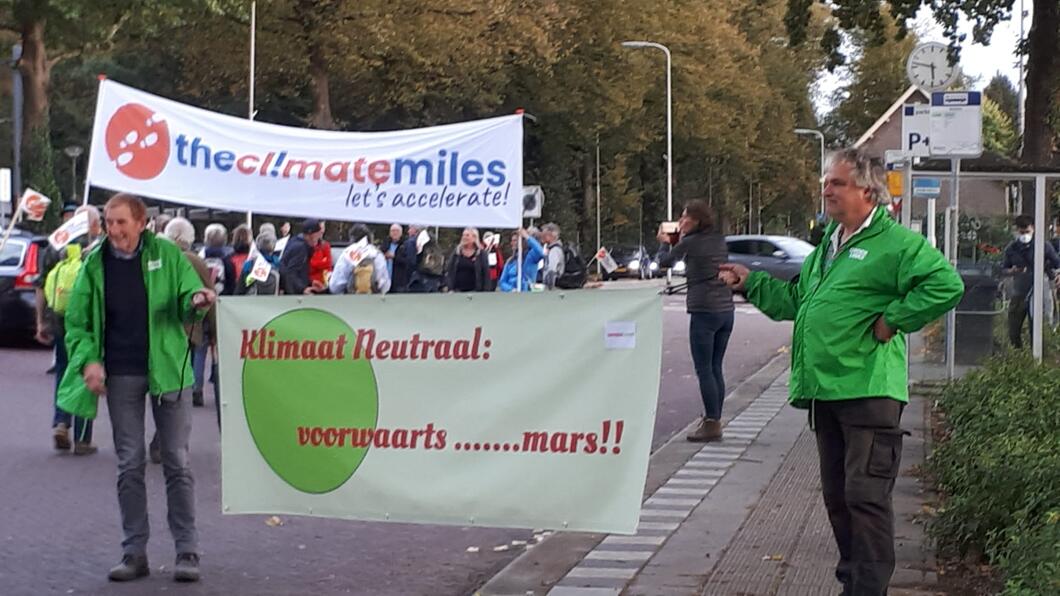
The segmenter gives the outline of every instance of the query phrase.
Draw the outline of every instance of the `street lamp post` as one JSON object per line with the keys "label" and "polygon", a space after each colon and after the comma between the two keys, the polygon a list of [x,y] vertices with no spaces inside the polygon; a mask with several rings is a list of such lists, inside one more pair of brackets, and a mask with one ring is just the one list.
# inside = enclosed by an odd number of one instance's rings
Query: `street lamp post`
{"label": "street lamp post", "polygon": [[77,165],[77,159],[83,154],[83,147],[76,145],[71,145],[64,148],[64,153],[71,158],[72,191],[71,198],[71,202],[76,202],[77,198],[76,194],[77,186],[77,175],[76,171]]}
{"label": "street lamp post", "polygon": [[794,130],[795,134],[808,135],[813,135],[819,138],[820,146],[820,184],[821,188],[820,197],[821,197],[820,210],[821,215],[825,212],[824,194],[825,156],[824,145],[825,143],[823,134],[819,130],[800,128]]}
{"label": "street lamp post", "polygon": [[667,171],[667,221],[673,221],[672,189],[673,191],[672,176],[672,90],[671,77],[672,63],[670,50],[662,44],[646,41],[625,41],[620,44],[627,48],[653,48],[661,50],[666,55],[666,84],[667,106],[667,149],[666,153]]}

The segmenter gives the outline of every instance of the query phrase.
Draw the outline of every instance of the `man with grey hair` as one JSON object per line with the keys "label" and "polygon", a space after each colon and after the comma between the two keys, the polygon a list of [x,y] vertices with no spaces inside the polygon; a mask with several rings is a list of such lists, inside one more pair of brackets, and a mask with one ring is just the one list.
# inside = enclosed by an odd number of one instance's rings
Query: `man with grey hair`
{"label": "man with grey hair", "polygon": [[788,283],[734,264],[722,265],[720,277],[735,290],[745,292],[748,300],[774,320],[794,320],[789,402],[795,407],[809,410],[809,422],[816,436],[824,501],[841,557],[835,573],[847,596],[885,595],[895,565],[892,491],[900,463],[903,432],[899,425],[903,407],[908,401],[905,334],[915,332],[953,308],[963,295],[963,282],[948,261],[921,236],[895,223],[883,204],[889,201],[882,165],[854,148],[834,153],[825,180],[824,199],[833,222],[825,231],[823,242],[806,258],[800,276]]}
{"label": "man with grey hair", "polygon": [[556,281],[565,273],[565,258],[564,247],[560,240],[560,227],[555,223],[548,223],[542,226],[541,235],[542,244],[546,247],[546,255],[544,263],[543,276],[542,280],[548,290],[556,288]]}

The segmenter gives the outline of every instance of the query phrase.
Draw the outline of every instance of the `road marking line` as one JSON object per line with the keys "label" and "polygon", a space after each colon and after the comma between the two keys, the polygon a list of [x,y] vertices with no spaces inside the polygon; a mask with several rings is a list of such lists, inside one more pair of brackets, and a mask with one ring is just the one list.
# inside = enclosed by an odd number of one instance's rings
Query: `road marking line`
{"label": "road marking line", "polygon": [[640,513],[642,518],[647,517],[673,518],[680,519],[684,519],[692,511],[689,509],[682,510],[676,509],[671,510],[651,509],[642,509]]}
{"label": "road marking line", "polygon": [[683,495],[692,496],[704,496],[710,489],[710,487],[691,488],[685,487],[672,487],[662,486],[655,493],[656,496],[664,496],[672,495],[679,496]]}
{"label": "road marking line", "polygon": [[648,545],[661,546],[668,537],[666,536],[609,536],[602,541],[601,545]]}
{"label": "road marking line", "polygon": [[627,569],[621,568],[599,567],[601,568],[576,566],[568,572],[567,577],[576,578],[626,579],[632,579],[639,570],[639,567]]}
{"label": "road marking line", "polygon": [[621,551],[599,550],[593,550],[585,556],[585,560],[599,560],[623,562],[629,563],[638,562],[644,562],[650,559],[656,553],[653,551]]}
{"label": "road marking line", "polygon": [[653,530],[672,531],[678,528],[680,523],[672,522],[649,522],[641,521],[638,525],[638,532],[641,530]]}
{"label": "road marking line", "polygon": [[644,502],[646,505],[659,506],[664,506],[685,507],[698,505],[701,499],[677,498],[671,498],[653,497]]}

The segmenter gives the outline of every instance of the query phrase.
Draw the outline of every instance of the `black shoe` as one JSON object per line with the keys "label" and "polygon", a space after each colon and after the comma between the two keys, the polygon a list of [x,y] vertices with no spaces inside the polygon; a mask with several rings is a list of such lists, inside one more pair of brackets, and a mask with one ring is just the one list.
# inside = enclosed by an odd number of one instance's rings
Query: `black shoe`
{"label": "black shoe", "polygon": [[148,561],[145,555],[124,555],[121,563],[111,569],[108,576],[110,581],[121,582],[131,581],[149,575],[149,568]]}
{"label": "black shoe", "polygon": [[192,402],[194,407],[204,407],[204,400],[203,391],[199,390],[194,390],[192,397]]}
{"label": "black shoe", "polygon": [[178,582],[196,582],[200,580],[199,559],[198,554],[192,553],[183,553],[177,555],[174,573],[174,580]]}

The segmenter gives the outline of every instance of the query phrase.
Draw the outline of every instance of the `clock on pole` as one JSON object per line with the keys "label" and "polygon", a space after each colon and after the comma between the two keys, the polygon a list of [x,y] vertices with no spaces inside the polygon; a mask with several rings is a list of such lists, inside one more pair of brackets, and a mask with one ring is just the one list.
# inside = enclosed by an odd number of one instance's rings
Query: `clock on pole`
{"label": "clock on pole", "polygon": [[926,91],[942,91],[955,82],[959,73],[959,68],[957,64],[950,64],[948,47],[944,44],[936,42],[928,42],[916,46],[912,51],[907,59],[906,68],[907,75],[911,83]]}

